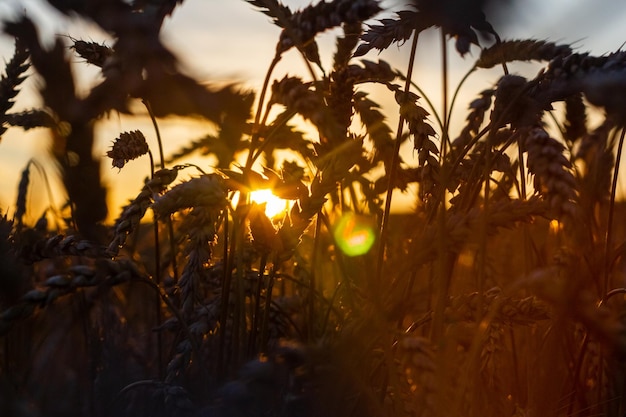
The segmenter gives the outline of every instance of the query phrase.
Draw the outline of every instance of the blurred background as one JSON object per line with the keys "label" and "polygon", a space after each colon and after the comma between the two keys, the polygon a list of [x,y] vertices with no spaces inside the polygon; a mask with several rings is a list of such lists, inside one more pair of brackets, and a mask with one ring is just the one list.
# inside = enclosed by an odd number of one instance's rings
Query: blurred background
{"label": "blurred background", "polygon": [[[179,57],[183,71],[200,81],[215,84],[235,83],[245,89],[259,91],[266,70],[273,56],[280,31],[267,17],[243,0],[185,0],[166,21],[162,34],[164,43]],[[518,2],[500,0],[487,9],[487,18],[503,39],[532,38],[572,44],[577,51],[600,55],[620,49],[626,41],[626,3],[621,0],[528,0]],[[59,190],[54,163],[48,155],[48,136],[42,128],[24,132],[14,127],[4,134],[0,143],[0,212],[12,215],[21,171],[32,157],[44,165],[54,187]],[[72,38],[112,45],[111,39],[90,22],[62,15],[42,0],[0,0],[0,21],[9,21],[25,13],[39,25],[41,40],[51,44],[55,36],[66,36],[69,47]],[[147,158],[130,162],[122,171],[112,167],[107,159],[102,165],[103,177],[109,190],[110,217],[114,218],[119,214],[121,205],[136,195],[149,171]],[[430,97],[436,109],[441,109],[441,58],[438,31],[429,31],[420,39],[414,79]],[[104,156],[113,141],[121,132],[140,129],[156,149],[152,124],[148,118],[111,114],[98,125],[96,153]],[[159,120],[166,155],[211,131],[211,126],[200,121],[177,118]],[[467,104],[483,89],[491,87],[500,75],[501,69],[493,69],[473,78],[462,90],[452,121],[452,131],[464,120]],[[27,214],[26,221],[34,221],[49,204],[41,177],[32,174],[29,201],[33,210]],[[450,87],[454,87],[480,54],[475,46],[465,58],[458,57],[450,43]],[[307,78],[307,73],[300,57],[293,49],[284,58],[273,74],[280,79],[287,73]],[[17,98],[14,111],[38,106],[37,77],[29,77]],[[405,72],[409,48],[391,47],[380,55],[370,54],[364,58],[372,60],[383,59]],[[90,67],[74,57],[77,83],[86,92],[98,79],[98,68]],[[330,65],[336,33],[328,32],[318,38],[323,65]],[[394,207],[396,211],[410,210],[416,196],[410,191],[394,194]],[[0,34],[0,56],[7,62],[13,54],[13,40]],[[392,11],[405,8],[404,1],[390,0],[380,2],[387,11],[376,18],[390,17]],[[392,103],[393,97],[386,91],[373,88],[370,96],[383,105]],[[532,77],[538,70],[537,66],[528,64],[512,69]],[[304,7],[311,2],[302,0],[283,0],[293,10]],[[186,160],[208,169],[213,163],[209,157]],[[402,151],[405,162],[418,164],[410,146]],[[61,193],[55,193],[57,207],[64,202]],[[394,114],[388,114],[390,126],[394,126]]]}

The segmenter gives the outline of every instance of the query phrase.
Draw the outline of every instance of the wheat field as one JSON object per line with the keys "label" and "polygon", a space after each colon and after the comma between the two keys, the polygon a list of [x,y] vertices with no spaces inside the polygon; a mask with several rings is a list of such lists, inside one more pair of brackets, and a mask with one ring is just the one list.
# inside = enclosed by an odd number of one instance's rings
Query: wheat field
{"label": "wheat field", "polygon": [[[105,44],[64,34],[48,45],[41,42],[36,24],[26,15],[3,23],[4,32],[15,39],[14,54],[6,59],[0,82],[0,132],[45,129],[64,189],[62,194],[47,186],[48,207],[41,213],[33,213],[31,176],[48,179],[45,168],[34,158],[23,168],[14,211],[2,207],[0,251],[0,415],[15,417],[63,416],[236,417],[624,416],[626,412],[626,261],[626,207],[617,197],[626,122],[626,53],[620,50],[599,56],[548,39],[502,39],[479,1],[411,0],[389,15],[378,0],[323,0],[298,9],[274,0],[246,0],[250,13],[260,13],[281,31],[258,92],[233,84],[205,84],[179,71],[176,56],[161,40],[160,30],[183,0],[88,1],[48,0],[58,11],[92,21],[114,40]],[[109,207],[101,168],[122,170],[136,158],[146,162],[143,184],[123,207]],[[147,115],[153,127],[119,132],[104,156],[94,153],[95,130],[108,114]],[[176,152],[164,153],[161,125],[172,116],[209,123],[213,131],[199,138],[190,137]],[[439,80],[421,78],[414,65],[425,36],[435,34],[442,54]],[[21,86],[28,77],[37,77],[42,106],[17,112]],[[87,94],[80,93],[70,64],[78,59],[98,72],[99,77]],[[418,190],[411,213],[392,214],[392,200],[407,189]],[[450,84],[450,57],[458,55],[472,64],[457,85]],[[270,216],[254,194],[269,189],[285,208]],[[406,56],[407,67],[394,67],[377,53],[396,47]],[[318,37],[335,35],[331,65],[323,64]],[[281,59],[294,55],[304,63],[303,73],[282,72]],[[439,97],[426,95],[425,83],[441,83]],[[524,76],[517,66],[532,61],[540,70]],[[493,75],[488,88],[474,80],[483,73]],[[453,110],[464,114],[461,127],[451,122]],[[461,90],[473,92],[470,102],[459,102]],[[394,104],[381,105],[380,90]]]}

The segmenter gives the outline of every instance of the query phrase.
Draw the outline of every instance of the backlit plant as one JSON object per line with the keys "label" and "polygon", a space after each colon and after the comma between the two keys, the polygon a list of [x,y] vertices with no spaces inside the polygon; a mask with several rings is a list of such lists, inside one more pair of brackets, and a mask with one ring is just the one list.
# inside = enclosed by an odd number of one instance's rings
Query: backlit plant
{"label": "backlit plant", "polygon": [[[616,197],[625,120],[626,54],[620,51],[601,56],[575,52],[571,46],[533,39],[501,39],[481,7],[484,2],[414,0],[390,14],[378,0],[325,0],[298,10],[274,0],[248,0],[250,13],[263,12],[281,30],[260,91],[252,92],[236,86],[203,85],[176,70],[178,61],[159,39],[162,23],[183,1],[47,1],[59,11],[92,21],[113,38],[110,45],[60,36],[51,48],[41,45],[35,24],[26,16],[4,23],[4,31],[17,40],[0,82],[0,129],[46,127],[68,199],[62,210],[51,206],[34,226],[25,221],[32,168],[44,171],[34,159],[23,171],[15,210],[0,220],[0,410],[4,415],[171,416],[524,416],[623,415],[626,408],[623,376],[626,341],[623,304],[624,209]],[[122,170],[129,161],[149,157],[143,185],[123,208],[108,207],[99,169],[103,163]],[[424,31],[440,32],[442,109],[436,109],[421,87],[425,81],[413,70]],[[171,155],[164,154],[159,123],[168,116],[200,118],[212,124],[212,133],[193,139]],[[154,130],[121,132],[107,151],[94,150],[94,133],[105,114],[114,112],[150,117]],[[476,90],[462,127],[451,122],[461,88],[470,89],[474,74],[500,67],[489,88]],[[35,72],[40,77],[43,108],[12,112],[23,79]],[[70,63],[74,54],[102,70],[88,94],[78,94]],[[471,63],[470,49],[478,56],[454,91],[449,91],[449,54],[458,53]],[[391,214],[393,193],[417,189],[411,214]],[[284,201],[283,210],[270,218],[253,194],[266,189]],[[323,65],[316,37],[327,30],[337,37],[331,66]],[[276,73],[285,54],[300,54],[307,67],[305,74]],[[407,68],[397,68],[375,54],[393,46],[407,52]],[[515,73],[518,61],[536,61],[540,71],[530,79]],[[214,166],[187,162],[192,153],[216,157]],[[381,105],[372,97],[382,89],[394,105]],[[604,116],[596,126],[588,122],[591,111]],[[401,152],[403,143],[413,145],[413,159]],[[159,149],[151,149],[145,137],[155,137]],[[281,161],[277,150],[289,150],[291,156]],[[114,223],[105,222],[108,212],[116,213]]]}

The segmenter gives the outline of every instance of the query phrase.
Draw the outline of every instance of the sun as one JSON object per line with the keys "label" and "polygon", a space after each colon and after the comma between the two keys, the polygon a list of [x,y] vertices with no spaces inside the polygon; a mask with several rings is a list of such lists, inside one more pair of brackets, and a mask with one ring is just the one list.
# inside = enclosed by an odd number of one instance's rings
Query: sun
{"label": "sun", "polygon": [[276,196],[268,189],[262,189],[250,192],[250,200],[255,203],[260,204],[266,203],[266,207],[265,212],[268,217],[272,218],[284,212],[289,209],[289,200],[285,200],[280,198]]}

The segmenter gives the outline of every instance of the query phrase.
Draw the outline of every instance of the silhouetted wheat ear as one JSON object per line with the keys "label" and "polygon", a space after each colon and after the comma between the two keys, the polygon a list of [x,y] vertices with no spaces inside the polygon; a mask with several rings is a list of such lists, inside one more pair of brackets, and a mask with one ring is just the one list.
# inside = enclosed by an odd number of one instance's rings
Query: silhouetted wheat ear
{"label": "silhouetted wheat ear", "polygon": [[293,13],[289,18],[289,25],[285,27],[281,33],[279,42],[277,48],[278,53],[282,53],[297,45],[305,45],[314,39],[317,34],[346,23],[350,24],[364,21],[372,17],[381,10],[376,0],[334,0],[329,3],[322,1],[314,5],[311,5],[299,11]]}
{"label": "silhouetted wheat ear", "polygon": [[[478,226],[486,216],[488,233],[493,234],[500,228],[509,228],[513,225],[532,221],[537,216],[545,216],[547,211],[546,203],[537,197],[526,200],[509,200],[495,201],[490,204],[486,213],[479,207],[473,208],[467,212],[451,214],[446,220],[446,236],[447,250],[451,253],[459,253]],[[411,244],[407,261],[411,267],[417,267],[433,260],[437,255],[437,247],[438,231],[436,225],[430,225],[416,235]]]}
{"label": "silhouetted wheat ear", "polygon": [[358,114],[362,124],[365,128],[368,134],[368,139],[372,141],[374,145],[374,154],[373,159],[377,161],[383,160],[388,171],[394,152],[394,141],[391,129],[385,122],[385,116],[380,110],[380,105],[367,97],[367,93],[360,91],[356,91],[353,99],[355,112]]}
{"label": "silhouetted wheat ear", "polygon": [[461,150],[471,141],[472,137],[478,133],[480,128],[484,121],[486,112],[491,108],[493,96],[496,90],[490,89],[481,92],[480,97],[472,101],[469,106],[470,111],[466,119],[466,123],[458,137],[451,142],[454,148]]}
{"label": "silhouetted wheat ear", "polygon": [[292,13],[289,7],[284,5],[280,1],[274,0],[245,0],[250,4],[261,9],[260,11],[268,16],[272,18],[272,22],[278,26],[284,29],[286,21],[287,23],[290,16],[291,18]]}
{"label": "silhouetted wheat ear", "polygon": [[148,153],[150,149],[142,132],[138,130],[134,131],[121,133],[119,137],[114,142],[111,150],[107,151],[107,156],[112,159],[112,167],[123,168],[126,163]]}
{"label": "silhouetted wheat ear", "polygon": [[22,172],[19,183],[14,218],[18,225],[22,223],[23,217],[26,212],[27,208],[27,198],[30,181],[30,169],[31,163],[29,162]]}
{"label": "silhouetted wheat ear", "polygon": [[600,125],[586,133],[580,140],[576,149],[575,160],[584,162],[586,169],[585,175],[579,179],[580,183],[580,203],[592,208],[595,204],[604,202],[610,194],[613,170],[615,163],[615,156],[609,144],[609,137],[615,126],[615,122],[609,119],[605,119]]}
{"label": "silhouetted wheat ear", "polygon": [[274,81],[271,90],[272,91],[271,102],[281,104],[290,109],[300,114],[307,119],[310,119],[315,125],[322,125],[325,117],[323,108],[325,107],[321,95],[311,89],[311,83],[305,83],[300,78],[286,76],[279,81]]}
{"label": "silhouetted wheat ear", "polygon": [[108,58],[112,56],[114,52],[113,49],[105,45],[94,42],[89,42],[81,40],[72,39],[74,44],[71,47],[76,53],[88,63],[96,66],[102,68]]}
{"label": "silhouetted wheat ear", "polygon": [[[482,303],[480,301],[480,294],[476,292],[458,295],[450,297],[450,304],[446,312],[450,320],[464,320],[470,322],[476,322],[482,318],[495,306],[497,309],[493,318],[492,322],[510,325],[532,325],[536,323],[550,318],[550,311],[547,305],[536,297],[530,296],[521,298],[502,294],[501,289],[496,287],[489,290],[483,294]],[[479,305],[482,305],[483,310],[479,312]]]}
{"label": "silhouetted wheat ear", "polygon": [[550,105],[551,100],[544,97],[538,100],[531,92],[531,85],[524,77],[517,75],[505,75],[498,81],[495,96],[494,106],[491,116],[491,122],[498,125],[496,127],[502,127],[509,123],[513,128],[524,127],[531,127],[539,123],[543,112]]}
{"label": "silhouetted wheat ear", "polygon": [[296,112],[313,123],[319,131],[322,144],[339,142],[346,136],[337,137],[338,133],[344,130],[341,125],[330,112],[321,93],[312,89],[312,83],[304,83],[300,78],[296,77],[285,76],[282,80],[274,82],[271,89],[272,93],[271,102],[281,104],[285,106],[289,111]]}
{"label": "silhouetted wheat ear", "polygon": [[18,303],[0,313],[0,335],[6,334],[16,322],[32,316],[35,311],[50,305],[63,296],[74,293],[84,288],[105,285],[113,286],[137,278],[142,278],[143,276],[132,262],[127,260],[114,261],[102,258],[97,260],[96,267],[85,265],[75,265],[60,273],[46,278],[41,287],[33,289],[24,294]]}
{"label": "silhouetted wheat ear", "polygon": [[475,65],[478,68],[491,68],[498,65],[515,61],[550,61],[557,57],[563,57],[571,54],[573,49],[568,45],[557,45],[551,42],[528,39],[523,40],[510,40],[497,43],[490,47],[482,49],[481,54]]}
{"label": "silhouetted wheat ear", "polygon": [[117,219],[113,228],[114,236],[108,247],[109,254],[116,255],[124,244],[129,233],[135,230],[141,220],[152,203],[154,197],[165,190],[177,177],[178,169],[162,169],[155,172],[153,178],[147,181],[142,190],[128,205],[124,207],[120,217]]}
{"label": "silhouetted wheat ear", "polygon": [[369,25],[367,30],[361,37],[362,43],[355,52],[353,56],[360,56],[364,55],[374,48],[380,51],[388,48],[394,42],[403,42],[410,38],[414,30],[420,30],[424,28],[417,25],[418,19],[418,13],[414,11],[400,11],[396,13],[398,19],[390,19],[388,18],[380,20],[381,25]]}
{"label": "silhouetted wheat ear", "polygon": [[283,261],[290,258],[300,242],[302,235],[310,223],[312,218],[321,210],[327,200],[327,194],[336,189],[337,184],[343,180],[348,174],[350,169],[357,163],[363,152],[361,139],[351,139],[338,147],[325,156],[322,161],[318,163],[320,170],[318,174],[311,183],[309,195],[301,197],[291,210],[288,217],[278,230],[279,241],[278,246],[281,250],[277,255],[277,259]]}
{"label": "silhouetted wheat ear", "polygon": [[380,60],[376,62],[363,59],[359,61],[362,65],[353,64],[348,66],[348,72],[354,84],[364,83],[369,82],[386,84],[392,81],[397,77],[396,73],[386,61]]}
{"label": "silhouetted wheat ear", "polygon": [[24,73],[29,69],[30,65],[26,62],[29,57],[29,53],[25,45],[16,38],[14,55],[5,67],[5,73],[0,79],[0,138],[7,129],[3,126],[6,121],[5,114],[13,106],[15,97],[19,92],[18,88],[25,79]]}
{"label": "silhouetted wheat ear", "polygon": [[570,145],[587,134],[587,113],[585,103],[584,103],[582,94],[578,93],[567,97],[565,101],[566,107],[565,106],[564,138]]}
{"label": "silhouetted wheat ear", "polygon": [[571,170],[571,164],[564,154],[565,148],[561,143],[554,139],[541,127],[536,127],[529,130],[524,140],[523,145],[528,154],[527,164],[529,172],[534,175],[534,187],[536,191],[545,197],[554,215],[558,218],[563,215],[574,216],[577,210],[576,198],[577,200],[576,182]]}
{"label": "silhouetted wheat ear", "polygon": [[397,90],[395,94],[396,101],[400,107],[400,114],[407,122],[410,134],[414,137],[414,149],[418,151],[418,157],[419,165],[422,169],[421,174],[419,194],[424,201],[434,193],[435,188],[439,182],[439,162],[438,158],[439,152],[439,148],[435,142],[429,138],[437,134],[430,124],[426,122],[429,113],[423,108],[416,104],[420,97],[413,93]]}
{"label": "silhouetted wheat ear", "polygon": [[28,265],[44,259],[49,259],[72,256],[88,258],[104,258],[109,257],[105,247],[88,240],[82,240],[73,235],[66,236],[58,234],[51,237],[47,237],[25,248],[21,249],[20,254]]}
{"label": "silhouetted wheat ear", "polygon": [[183,246],[182,253],[185,257],[186,261],[178,283],[181,293],[181,310],[183,317],[187,318],[191,316],[195,310],[196,304],[203,298],[199,287],[208,281],[208,270],[212,256],[212,246],[217,242],[217,227],[216,223],[223,206],[216,205],[214,206],[196,205],[189,212],[185,214],[177,229]]}
{"label": "silhouetted wheat ear", "polygon": [[363,25],[362,22],[354,22],[350,23],[344,23],[342,26],[344,37],[337,37],[336,46],[336,51],[333,57],[333,71],[337,71],[347,66],[353,54],[353,52],[357,45],[361,34]]}
{"label": "silhouetted wheat ear", "polygon": [[45,110],[33,109],[22,111],[21,112],[5,114],[4,119],[7,124],[16,127],[20,127],[25,130],[27,130],[39,127],[43,127],[52,128],[56,126],[56,121],[52,115]]}
{"label": "silhouetted wheat ear", "polygon": [[171,190],[156,198],[152,208],[156,215],[161,218],[165,217],[177,211],[188,208],[199,207],[208,207],[216,209],[221,209],[225,207],[227,203],[227,190],[222,177],[216,174],[207,174],[189,180],[175,186]]}
{"label": "silhouetted wheat ear", "polygon": [[619,51],[607,55],[598,57],[587,54],[572,54],[565,56],[559,56],[552,60],[545,72],[539,75],[535,81],[536,86],[532,90],[531,95],[546,107],[551,103],[565,99],[571,95],[583,92],[587,100],[593,104],[604,108],[609,115],[622,125],[626,119],[624,98],[626,89],[626,52]]}

